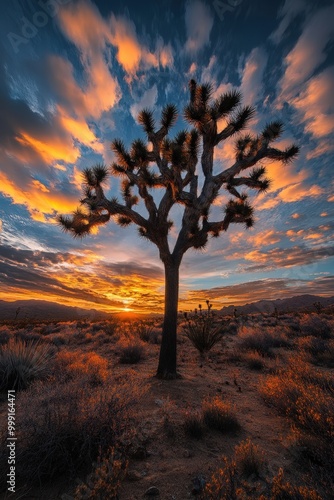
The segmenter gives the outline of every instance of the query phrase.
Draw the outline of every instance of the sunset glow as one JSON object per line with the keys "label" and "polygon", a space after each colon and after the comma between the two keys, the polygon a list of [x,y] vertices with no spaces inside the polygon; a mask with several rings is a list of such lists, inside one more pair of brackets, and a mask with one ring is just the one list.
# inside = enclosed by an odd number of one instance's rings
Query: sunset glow
{"label": "sunset glow", "polygon": [[[2,110],[0,139],[0,301],[35,299],[109,312],[162,313],[164,305],[164,272],[157,248],[139,236],[133,224],[123,229],[112,221],[85,239],[73,239],[55,224],[57,215],[70,213],[77,208],[81,197],[82,170],[100,162],[109,166],[116,160],[109,144],[117,137],[128,147],[134,139],[145,137],[135,118],[144,107],[154,109],[157,120],[164,105],[173,102],[180,112],[171,137],[184,128],[183,109],[188,102],[188,81],[194,77],[199,83],[212,82],[215,97],[234,88],[243,93],[243,104],[255,105],[256,113],[247,130],[257,135],[270,120],[282,120],[286,129],[274,146],[283,149],[294,142],[300,146],[300,154],[290,165],[272,160],[264,160],[271,183],[268,191],[256,195],[248,190],[255,212],[255,227],[246,231],[236,224],[218,238],[212,238],[205,250],[189,251],[181,264],[179,310],[193,309],[209,298],[214,308],[305,294],[334,296],[334,246],[333,242],[334,214],[333,146],[334,110],[333,88],[334,80],[333,27],[334,7],[330,1],[274,1],[269,5],[263,0],[257,5],[241,2],[226,12],[222,19],[213,1],[191,0],[183,2],[146,3],[93,0],[58,2],[56,12],[43,27],[35,27],[34,36],[27,37],[22,18],[32,23],[39,8],[28,2],[7,3],[1,16],[0,95]],[[215,150],[214,175],[233,164],[235,153],[233,136]],[[170,246],[174,246],[184,208],[178,204],[170,212],[174,223],[170,235]],[[210,215],[218,220],[230,195],[222,190],[215,201]],[[110,198],[119,196],[120,179],[110,176],[104,188]],[[161,188],[149,191],[160,200],[163,193]],[[137,210],[146,217],[145,206],[141,202]],[[198,170],[200,187],[204,176]]]}

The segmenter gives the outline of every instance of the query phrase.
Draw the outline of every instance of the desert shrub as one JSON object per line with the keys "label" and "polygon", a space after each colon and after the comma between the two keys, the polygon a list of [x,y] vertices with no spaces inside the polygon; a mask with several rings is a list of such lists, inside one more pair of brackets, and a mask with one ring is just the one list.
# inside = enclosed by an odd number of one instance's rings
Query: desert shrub
{"label": "desert shrub", "polygon": [[52,382],[48,383],[36,382],[33,387],[22,393],[16,402],[17,412],[20,416],[17,425],[17,436],[21,446],[17,448],[17,481],[27,484],[41,483],[61,475],[75,477],[82,472],[87,473],[92,463],[97,460],[98,455],[105,456],[110,447],[118,447],[131,438],[130,428],[128,424],[129,408],[135,399],[135,388],[120,384],[116,387],[109,385],[94,387],[87,385],[84,379],[77,378],[65,384],[57,385]]}
{"label": "desert shrub", "polygon": [[202,416],[197,413],[193,413],[189,411],[187,411],[184,415],[184,420],[183,425],[185,433],[187,436],[198,439],[202,438],[204,434],[204,428]]}
{"label": "desert shrub", "polygon": [[223,433],[232,433],[237,431],[240,429],[240,425],[234,411],[230,404],[223,402],[218,396],[213,398],[204,400],[202,407],[203,420],[206,425],[210,428],[219,431]]}
{"label": "desert shrub", "polygon": [[108,451],[105,456],[99,456],[97,462],[93,466],[93,470],[88,476],[86,482],[84,482],[77,487],[74,496],[75,500],[105,500],[103,499],[117,500],[122,481],[125,477],[128,463],[125,459],[123,454],[116,451],[114,447],[111,447]]}
{"label": "desert shrub", "polygon": [[96,323],[94,323],[91,327],[91,331],[94,333],[96,333],[101,330],[102,330],[103,326],[104,325],[100,322]]}
{"label": "desert shrub", "polygon": [[0,346],[7,344],[11,336],[8,330],[3,329],[1,330],[0,331]]}
{"label": "desert shrub", "polygon": [[334,340],[331,340],[320,337],[304,337],[301,339],[299,339],[298,344],[306,353],[308,360],[312,363],[316,365],[323,365],[329,367],[334,367]]}
{"label": "desert shrub", "polygon": [[73,344],[81,343],[85,343],[86,339],[86,332],[85,332],[81,330],[76,332],[75,331],[72,335],[71,333],[71,342],[75,343]]}
{"label": "desert shrub", "polygon": [[64,381],[78,377],[84,377],[91,385],[98,385],[104,383],[108,376],[108,361],[93,351],[87,353],[62,351],[55,357],[54,374],[58,381]]}
{"label": "desert shrub", "polygon": [[54,334],[50,339],[51,343],[58,347],[64,345],[68,344],[68,337],[67,339],[64,335],[58,334]]}
{"label": "desert shrub", "polygon": [[153,325],[150,324],[142,321],[134,324],[134,329],[136,334],[141,340],[145,342],[149,342],[151,337],[151,334],[153,330]]}
{"label": "desert shrub", "polygon": [[246,353],[244,357],[245,360],[249,368],[256,371],[260,371],[264,369],[265,365],[265,362],[263,356],[257,351],[251,351],[247,353]]}
{"label": "desert shrub", "polygon": [[274,355],[272,351],[273,348],[286,347],[290,347],[290,343],[284,335],[280,334],[277,329],[273,329],[266,331],[261,330],[257,327],[253,328],[249,327],[243,327],[240,332],[239,347],[244,350],[252,350],[258,352],[264,356],[273,357]]}
{"label": "desert shrub", "polygon": [[240,498],[236,479],[236,466],[235,462],[229,460],[225,457],[222,458],[223,466],[213,473],[209,480],[206,484],[201,498],[203,500],[237,500]]}
{"label": "desert shrub", "polygon": [[324,319],[317,315],[304,315],[300,320],[300,327],[302,335],[307,336],[313,336],[320,337],[324,339],[329,339],[332,335],[332,328],[330,322]]}
{"label": "desert shrub", "polygon": [[142,345],[138,343],[133,343],[135,344],[131,344],[121,347],[120,350],[120,357],[119,359],[120,363],[125,364],[135,364],[141,361],[144,357],[144,349]]}
{"label": "desert shrub", "polygon": [[24,342],[40,342],[44,341],[43,337],[38,333],[34,332],[35,333],[24,331],[19,331],[15,333],[15,339]]}
{"label": "desert shrub", "polygon": [[252,476],[250,475],[260,476],[260,475],[264,468],[265,462],[263,453],[258,446],[254,445],[248,438],[246,441],[242,441],[240,444],[235,447],[235,460],[237,467],[238,471],[243,475],[247,477]]}
{"label": "desert shrub", "polygon": [[21,340],[11,339],[6,345],[2,346],[0,353],[0,390],[5,390],[12,389],[19,390],[26,389],[33,380],[43,377],[47,372],[49,361],[54,356],[54,351],[49,345],[36,342],[22,342]]}
{"label": "desert shrub", "polygon": [[236,320],[223,320],[222,323],[222,328],[225,334],[236,335],[238,332],[238,328],[239,326]]}
{"label": "desert shrub", "polygon": [[50,334],[54,333],[58,333],[61,331],[62,327],[62,325],[57,323],[49,323],[41,326],[40,330],[40,334],[44,336],[50,335]]}
{"label": "desert shrub", "polygon": [[114,318],[107,321],[103,328],[103,330],[106,336],[110,337],[114,336],[117,331],[119,327],[119,321],[115,318]]}
{"label": "desert shrub", "polygon": [[110,342],[110,337],[107,336],[104,331],[101,331],[94,335],[94,341],[98,343],[99,344],[106,344]]}
{"label": "desert shrub", "polygon": [[261,388],[261,392],[266,402],[276,407],[278,411],[287,416],[292,422],[292,428],[297,440],[301,442],[305,440],[305,435],[311,437],[308,453],[313,468],[315,467],[318,475],[324,476],[324,485],[334,485],[328,481],[334,466],[334,382],[331,374],[327,375],[315,368],[311,368],[305,363],[299,359],[294,359],[286,369],[280,370],[277,374],[268,376]]}
{"label": "desert shrub", "polygon": [[88,321],[84,320],[79,320],[78,322],[77,320],[76,327],[81,330],[84,329],[88,328],[90,325]]}
{"label": "desert shrub", "polygon": [[271,492],[270,500],[323,500],[316,491],[305,486],[296,486],[292,485],[288,482],[284,482],[284,474],[282,469],[280,469],[278,474],[273,478]]}
{"label": "desert shrub", "polygon": [[218,343],[222,338],[222,329],[221,325],[216,326],[216,320],[211,310],[212,306],[207,300],[207,311],[204,312],[201,305],[199,305],[199,314],[196,310],[194,315],[190,316],[185,312],[185,322],[182,327],[186,336],[192,343],[202,356],[213,348],[212,347]]}

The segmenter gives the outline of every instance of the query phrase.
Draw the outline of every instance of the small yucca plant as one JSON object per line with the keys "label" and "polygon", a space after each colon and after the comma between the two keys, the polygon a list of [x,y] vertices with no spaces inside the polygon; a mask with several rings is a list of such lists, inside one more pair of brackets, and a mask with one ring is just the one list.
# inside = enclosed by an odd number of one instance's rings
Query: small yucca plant
{"label": "small yucca plant", "polygon": [[199,312],[195,308],[195,314],[190,318],[187,313],[184,313],[186,322],[183,326],[184,333],[189,339],[202,356],[203,356],[212,349],[212,347],[220,341],[222,337],[221,326],[215,326],[215,319],[211,309],[213,308],[208,299],[206,302],[207,306],[207,311],[203,312],[201,304],[199,306]]}
{"label": "small yucca plant", "polygon": [[47,369],[48,363],[54,353],[52,346],[38,342],[25,342],[20,340],[12,339],[9,343],[1,348],[0,355],[0,390],[7,390],[12,389],[19,390],[24,389],[35,379],[42,377]]}

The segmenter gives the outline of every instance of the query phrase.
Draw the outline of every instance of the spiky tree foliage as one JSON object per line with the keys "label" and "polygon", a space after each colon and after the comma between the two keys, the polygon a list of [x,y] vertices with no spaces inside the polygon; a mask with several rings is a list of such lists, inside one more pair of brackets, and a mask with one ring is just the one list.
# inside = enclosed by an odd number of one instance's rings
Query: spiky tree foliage
{"label": "spiky tree foliage", "polygon": [[[217,173],[213,172],[214,149],[224,141],[245,129],[255,110],[249,106],[241,107],[241,94],[235,91],[225,93],[216,99],[212,99],[212,87],[208,85],[199,85],[192,79],[189,84],[190,100],[184,111],[185,120],[192,125],[192,129],[179,132],[174,138],[169,138],[169,132],[177,117],[176,107],[170,104],[163,109],[160,125],[155,124],[152,111],[145,109],[139,114],[138,121],[146,133],[147,141],[135,140],[129,151],[121,140],[114,140],[111,147],[117,159],[110,169],[111,174],[122,178],[121,201],[106,198],[102,185],[109,172],[106,167],[99,165],[83,172],[85,186],[82,207],[69,217],[59,216],[59,224],[75,236],[84,237],[97,226],[108,222],[111,217],[122,226],[136,223],[140,235],[156,245],[165,269],[165,311],[162,340],[157,375],[163,378],[173,378],[177,377],[176,364],[176,339],[179,283],[179,266],[186,251],[191,248],[200,249],[205,247],[210,236],[217,237],[227,230],[230,224],[243,224],[247,229],[254,224],[253,209],[244,188],[259,192],[267,190],[270,184],[265,175],[265,168],[261,163],[267,159],[276,160],[286,164],[298,154],[298,147],[293,145],[283,151],[273,147],[272,142],[280,136],[283,128],[280,122],[268,123],[260,135],[238,135],[235,146],[235,159],[230,166]],[[168,236],[172,225],[168,215],[175,204],[183,205],[183,215],[180,229],[174,248],[170,248]],[[218,220],[211,220],[209,214],[211,205],[220,193],[226,190],[231,196]],[[134,208],[141,198],[147,210],[147,216],[142,215]],[[164,189],[164,193],[158,204],[152,194],[155,189]],[[218,123],[223,118],[225,125],[218,131]],[[201,187],[198,183],[201,174]]]}

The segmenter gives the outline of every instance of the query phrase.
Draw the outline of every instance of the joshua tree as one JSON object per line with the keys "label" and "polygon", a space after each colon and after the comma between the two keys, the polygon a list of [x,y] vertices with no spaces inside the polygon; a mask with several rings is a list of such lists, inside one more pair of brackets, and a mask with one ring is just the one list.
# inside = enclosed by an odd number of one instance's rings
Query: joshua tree
{"label": "joshua tree", "polygon": [[[177,117],[177,108],[173,105],[167,105],[163,109],[159,128],[155,123],[152,111],[146,109],[140,112],[137,120],[146,133],[147,141],[135,140],[128,151],[121,140],[114,140],[111,146],[117,160],[109,170],[102,164],[83,170],[84,196],[81,202],[82,208],[77,209],[71,216],[59,216],[59,224],[74,236],[86,236],[94,227],[107,223],[111,217],[121,226],[136,224],[140,235],[156,245],[165,270],[165,303],[162,339],[157,376],[163,378],[177,378],[177,325],[179,278],[179,268],[184,254],[189,248],[202,249],[207,244],[209,236],[217,237],[233,223],[244,224],[247,229],[253,226],[253,209],[245,192],[240,192],[238,188],[251,188],[259,192],[268,190],[270,182],[265,177],[265,167],[261,165],[254,168],[245,175],[245,171],[266,159],[277,160],[286,164],[298,154],[298,146],[292,145],[283,151],[273,147],[271,143],[280,136],[284,127],[278,120],[268,124],[260,135],[242,135],[236,141],[234,162],[230,167],[217,173],[213,173],[214,149],[222,142],[244,129],[255,112],[251,106],[240,107],[241,97],[240,92],[232,91],[213,99],[211,84],[198,85],[193,79],[189,83],[190,101],[184,111],[184,117],[193,127],[189,130],[181,131],[172,139],[167,136]],[[180,229],[174,248],[170,248],[169,235],[173,223],[168,216],[174,204],[183,205],[183,215]],[[117,198],[108,199],[105,195],[102,185],[109,174],[122,177],[121,202]],[[212,221],[209,214],[211,205],[223,189],[232,195],[224,208],[221,220]],[[134,208],[141,198],[146,208],[147,216],[143,216]],[[159,204],[152,194],[155,189],[163,189],[164,193]],[[218,131],[218,122],[223,120],[225,124]]]}

